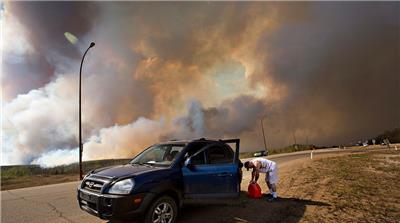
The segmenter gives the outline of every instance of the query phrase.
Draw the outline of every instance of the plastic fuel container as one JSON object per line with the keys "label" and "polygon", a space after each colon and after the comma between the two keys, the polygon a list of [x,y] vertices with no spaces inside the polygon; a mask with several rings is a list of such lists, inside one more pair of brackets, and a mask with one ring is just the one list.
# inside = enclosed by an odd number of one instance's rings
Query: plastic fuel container
{"label": "plastic fuel container", "polygon": [[258,183],[251,183],[253,184],[249,184],[248,189],[248,196],[252,198],[260,198],[262,197],[262,193],[261,188]]}

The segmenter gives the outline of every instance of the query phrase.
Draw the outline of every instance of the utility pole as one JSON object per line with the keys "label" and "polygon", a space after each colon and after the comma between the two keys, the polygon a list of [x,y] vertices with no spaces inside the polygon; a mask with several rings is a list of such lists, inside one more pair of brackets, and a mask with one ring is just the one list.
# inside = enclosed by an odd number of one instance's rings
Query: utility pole
{"label": "utility pole", "polygon": [[297,148],[297,143],[295,135],[295,132],[292,132],[294,141],[295,148]]}
{"label": "utility pole", "polygon": [[83,55],[80,66],[79,81],[79,162],[80,180],[84,179],[83,178],[82,161],[83,146],[82,141],[82,135],[81,116],[81,84],[82,68],[85,56],[89,49],[96,45],[94,44],[96,43],[92,42]]}
{"label": "utility pole", "polygon": [[264,146],[265,150],[267,150],[266,139],[264,131],[263,122],[264,117],[262,118],[261,119],[261,126],[263,137]]}

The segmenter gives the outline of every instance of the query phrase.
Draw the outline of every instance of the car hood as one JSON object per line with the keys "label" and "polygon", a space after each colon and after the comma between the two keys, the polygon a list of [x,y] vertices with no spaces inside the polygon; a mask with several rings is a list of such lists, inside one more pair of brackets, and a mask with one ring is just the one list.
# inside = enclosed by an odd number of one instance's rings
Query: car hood
{"label": "car hood", "polygon": [[131,176],[138,175],[143,173],[152,171],[156,171],[160,169],[165,169],[165,167],[157,167],[145,165],[137,165],[125,164],[127,165],[122,165],[107,167],[99,169],[94,170],[92,173],[98,176],[102,176],[112,178],[118,178],[127,176]]}

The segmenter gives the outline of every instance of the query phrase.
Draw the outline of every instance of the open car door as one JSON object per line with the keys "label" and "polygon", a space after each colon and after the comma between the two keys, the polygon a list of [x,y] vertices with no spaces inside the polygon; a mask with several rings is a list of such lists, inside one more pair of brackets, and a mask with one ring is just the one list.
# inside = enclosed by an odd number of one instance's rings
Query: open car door
{"label": "open car door", "polygon": [[240,152],[240,139],[227,139],[225,140],[219,140],[222,142],[228,145],[233,144],[235,149],[234,160],[234,161],[237,165],[238,175],[238,179],[239,183],[238,188],[239,186],[238,197],[240,194],[240,186],[242,181],[243,175],[242,169],[243,165],[243,164],[239,158]]}
{"label": "open car door", "polygon": [[[234,140],[221,140],[207,145],[199,150],[187,159],[182,170],[185,195],[186,198],[205,198],[228,197],[237,197],[240,193],[241,169],[241,163],[238,157],[240,139],[236,139]],[[227,143],[235,143],[235,151]]]}

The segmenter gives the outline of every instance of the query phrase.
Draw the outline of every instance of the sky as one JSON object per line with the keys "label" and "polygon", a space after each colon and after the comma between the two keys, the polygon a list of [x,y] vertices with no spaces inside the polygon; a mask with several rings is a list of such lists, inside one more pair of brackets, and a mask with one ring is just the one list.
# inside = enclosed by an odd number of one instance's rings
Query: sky
{"label": "sky", "polygon": [[277,148],[293,144],[295,135],[297,143],[309,143],[327,146],[354,143],[400,126],[400,2],[7,2],[1,3],[2,101],[2,142],[1,165],[20,164],[38,164],[45,167],[78,162],[78,90],[79,68],[82,55],[92,41],[96,43],[86,56],[82,74],[82,117],[84,160],[132,157],[152,144],[171,139],[222,138],[241,138],[241,151],[260,150],[264,148],[260,122],[263,118],[268,148]]}

